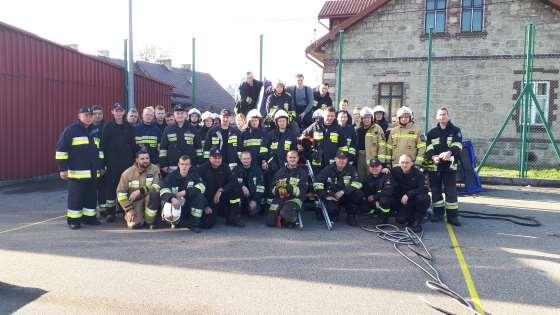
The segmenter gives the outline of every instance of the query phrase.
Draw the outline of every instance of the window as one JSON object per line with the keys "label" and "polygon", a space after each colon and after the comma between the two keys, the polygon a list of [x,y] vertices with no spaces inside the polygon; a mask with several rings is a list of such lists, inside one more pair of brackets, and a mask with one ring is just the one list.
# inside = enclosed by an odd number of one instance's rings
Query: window
{"label": "window", "polygon": [[378,104],[384,107],[388,111],[386,117],[390,117],[392,113],[396,113],[398,109],[402,106],[403,96],[403,82],[397,83],[379,83]]}
{"label": "window", "polygon": [[483,0],[463,0],[462,3],[461,29],[461,32],[482,32],[483,28]]}
{"label": "window", "polygon": [[[549,100],[550,82],[546,81],[534,81],[533,84],[533,90],[541,108],[544,114],[546,119],[548,120],[548,110]],[[530,113],[530,117],[531,125],[543,125],[543,121],[541,119],[539,115],[535,104],[531,101]]]}
{"label": "window", "polygon": [[446,0],[426,0],[425,32],[428,33],[431,27],[433,33],[444,33],[446,24]]}

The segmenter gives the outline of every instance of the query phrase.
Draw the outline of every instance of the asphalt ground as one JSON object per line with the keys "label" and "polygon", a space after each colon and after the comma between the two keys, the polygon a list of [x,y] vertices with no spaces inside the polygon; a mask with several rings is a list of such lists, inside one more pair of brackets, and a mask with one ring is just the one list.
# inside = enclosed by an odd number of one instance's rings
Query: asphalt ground
{"label": "asphalt ground", "polygon": [[[249,220],[243,229],[226,226],[222,222],[214,229],[198,234],[185,230],[128,230],[116,223],[73,231],[68,229],[64,218],[66,193],[64,184],[59,180],[0,187],[0,313],[43,314],[175,314],[439,314],[421,301],[422,297],[457,314],[469,314],[448,297],[428,289],[424,284],[428,277],[396,253],[392,245],[363,230],[339,223],[331,233],[309,212],[305,213],[303,231],[265,227],[263,217]],[[558,189],[494,186],[478,196],[460,198],[462,210],[504,213],[535,217],[544,224],[540,227],[524,227],[505,222],[463,218],[463,227],[449,229],[443,224],[425,224],[424,242],[435,258],[434,264],[449,287],[468,299],[478,296],[482,309],[489,314],[560,314],[560,193]],[[449,233],[454,232],[459,246],[454,248]],[[460,264],[456,250],[463,256],[465,264]]]}

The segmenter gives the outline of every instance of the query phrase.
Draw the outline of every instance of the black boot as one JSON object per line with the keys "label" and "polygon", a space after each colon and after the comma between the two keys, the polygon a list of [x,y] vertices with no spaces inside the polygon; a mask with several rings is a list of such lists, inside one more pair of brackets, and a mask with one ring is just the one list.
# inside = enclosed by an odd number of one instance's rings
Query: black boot
{"label": "black boot", "polygon": [[416,220],[408,225],[408,226],[414,233],[418,233],[417,234],[422,232],[422,227],[421,223],[422,219],[416,219]]}
{"label": "black boot", "polygon": [[448,223],[455,226],[461,226],[461,224],[458,218],[458,214],[455,210],[454,212],[448,212],[447,215],[447,223]]}
{"label": "black boot", "polygon": [[69,223],[68,225],[70,229],[75,230],[79,229],[81,228],[81,224],[77,223]]}
{"label": "black boot", "polygon": [[357,219],[355,214],[348,214],[346,220],[347,224],[354,227],[358,226],[358,224]]}
{"label": "black boot", "polygon": [[433,208],[433,214],[430,220],[432,222],[441,222],[443,219],[443,209],[439,207],[437,208]]}
{"label": "black boot", "polygon": [[378,225],[383,224],[387,224],[388,222],[389,217],[389,213],[385,213],[381,212],[382,213],[378,213],[375,218],[374,223]]}
{"label": "black boot", "polygon": [[86,225],[91,225],[95,226],[103,224],[97,219],[97,217],[93,216],[95,217],[90,217],[85,219],[82,223]]}

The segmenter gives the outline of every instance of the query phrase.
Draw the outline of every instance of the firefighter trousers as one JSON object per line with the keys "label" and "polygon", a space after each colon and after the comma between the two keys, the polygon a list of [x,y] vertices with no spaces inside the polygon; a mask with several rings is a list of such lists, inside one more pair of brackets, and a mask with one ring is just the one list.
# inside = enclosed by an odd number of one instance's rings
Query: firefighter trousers
{"label": "firefighter trousers", "polygon": [[68,224],[79,224],[82,222],[87,223],[88,221],[96,219],[96,206],[97,202],[96,187],[96,179],[70,179],[68,182],[67,211],[67,220]]}
{"label": "firefighter trousers", "polygon": [[[458,204],[456,182],[456,171],[451,169],[444,169],[429,173],[429,179],[432,196],[432,207],[435,213],[442,215],[447,211],[447,215],[456,215],[458,211]],[[445,201],[443,195],[443,194],[445,194]]]}
{"label": "firefighter trousers", "polygon": [[407,204],[403,205],[401,201],[402,195],[397,195],[394,201],[395,206],[392,208],[397,210],[396,221],[401,224],[406,224],[411,223],[422,220],[426,214],[428,208],[430,204],[430,198],[428,194],[420,194],[420,195],[409,197]]}
{"label": "firefighter trousers", "polygon": [[[138,200],[131,203],[130,209],[124,217],[128,227],[130,227],[143,224],[145,222],[148,224],[153,224],[159,210],[160,204],[160,196],[158,191],[152,191],[145,196]],[[131,210],[133,215],[130,214]]]}

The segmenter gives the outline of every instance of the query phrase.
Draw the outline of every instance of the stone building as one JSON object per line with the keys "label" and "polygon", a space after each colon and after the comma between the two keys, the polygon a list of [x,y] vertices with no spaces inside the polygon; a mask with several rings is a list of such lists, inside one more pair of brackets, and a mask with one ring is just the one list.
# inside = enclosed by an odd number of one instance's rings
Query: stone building
{"label": "stone building", "polygon": [[[560,139],[559,105],[560,53],[560,0],[520,0],[516,1],[486,0],[349,0],[326,2],[318,18],[329,20],[329,32],[306,48],[307,56],[323,67],[323,80],[329,83],[335,95],[337,88],[338,32],[344,30],[342,70],[342,97],[350,99],[351,104],[368,106],[383,105],[390,115],[403,105],[409,106],[414,110],[416,122],[423,126],[425,121],[428,42],[427,29],[433,28],[433,50],[431,96],[429,122],[431,128],[435,123],[435,112],[440,105],[449,107],[452,120],[462,128],[465,139],[472,140],[479,159],[501,126],[520,91],[523,75],[525,26],[530,21],[534,23],[536,30],[534,72],[535,91],[551,126],[556,139]],[[529,161],[539,165],[559,165],[541,122],[532,109]],[[520,138],[519,117],[517,112],[506,129],[490,160],[492,164],[517,165]]]}

